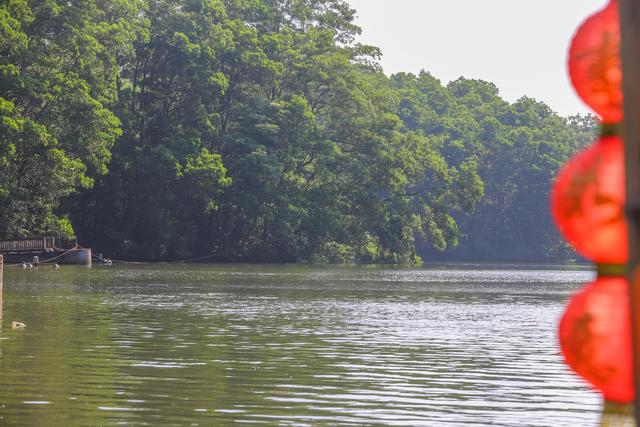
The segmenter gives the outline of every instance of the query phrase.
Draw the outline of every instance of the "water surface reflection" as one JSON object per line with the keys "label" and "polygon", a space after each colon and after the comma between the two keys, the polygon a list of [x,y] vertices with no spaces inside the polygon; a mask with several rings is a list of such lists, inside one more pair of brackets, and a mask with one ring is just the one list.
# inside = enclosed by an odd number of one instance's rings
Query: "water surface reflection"
{"label": "water surface reflection", "polygon": [[[447,266],[418,269],[228,265],[220,266],[188,265],[184,266],[142,266],[46,269],[35,271],[10,270],[6,273],[4,327],[0,332],[0,418],[5,424],[106,425],[125,423],[144,425],[389,425],[402,426],[475,425],[570,426],[595,424],[600,400],[562,367],[555,339],[555,324],[570,293],[592,277],[591,271],[547,268]],[[12,331],[6,327],[12,319],[26,322],[26,331]]]}

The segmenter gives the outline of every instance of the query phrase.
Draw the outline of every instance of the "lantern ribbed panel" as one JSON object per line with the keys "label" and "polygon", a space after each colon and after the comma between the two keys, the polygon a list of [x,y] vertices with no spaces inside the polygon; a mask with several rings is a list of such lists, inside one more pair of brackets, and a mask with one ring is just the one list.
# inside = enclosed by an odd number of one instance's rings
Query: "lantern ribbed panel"
{"label": "lantern ribbed panel", "polygon": [[615,0],[610,2],[605,9],[586,20],[576,33],[571,45],[568,61],[570,78],[577,93],[602,119],[606,123],[619,123],[623,118],[623,112],[622,73],[620,55],[620,30],[618,4]]}
{"label": "lantern ribbed panel", "polygon": [[603,138],[573,158],[560,173],[553,187],[551,196],[552,214],[559,229],[563,235],[581,255],[597,263],[610,264],[624,264],[628,257],[628,248],[627,225],[624,214],[625,195],[624,150],[621,138],[613,136]]}
{"label": "lantern ribbed panel", "polygon": [[624,277],[604,277],[587,286],[572,299],[560,323],[560,341],[563,354],[568,364],[579,374],[597,389],[603,392],[607,400],[624,403],[632,401],[634,396],[633,389],[631,325],[628,283]]}
{"label": "lantern ribbed panel", "polygon": [[620,51],[620,20],[617,0],[612,0],[605,8],[587,19],[577,31],[572,41],[568,59],[569,73],[576,92],[602,119],[607,134],[575,156],[559,174],[554,184],[551,196],[552,215],[560,231],[581,255],[599,264],[600,277],[573,297],[560,323],[559,335],[562,352],[568,365],[595,388],[603,393],[606,400],[603,423],[624,418],[629,407],[624,405],[634,398],[632,337],[628,280],[623,276],[624,266],[628,259],[628,232],[624,209],[626,200],[624,145],[622,138],[615,135],[623,116],[622,73]]}

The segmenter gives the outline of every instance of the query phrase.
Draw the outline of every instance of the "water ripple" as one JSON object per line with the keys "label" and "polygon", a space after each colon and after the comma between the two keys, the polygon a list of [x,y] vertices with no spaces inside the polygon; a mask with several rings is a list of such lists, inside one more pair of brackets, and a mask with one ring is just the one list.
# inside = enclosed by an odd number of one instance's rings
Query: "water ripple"
{"label": "water ripple", "polygon": [[[141,425],[247,425],[252,424],[294,426],[457,426],[568,426],[596,424],[600,400],[563,366],[556,342],[555,326],[568,296],[594,275],[585,269],[564,270],[547,267],[512,268],[436,267],[422,269],[237,266],[199,266],[63,269],[59,273],[11,271],[5,282],[4,327],[0,332],[0,423],[15,425],[94,425],[136,424]],[[7,319],[24,319],[29,328],[19,332],[5,328]]]}

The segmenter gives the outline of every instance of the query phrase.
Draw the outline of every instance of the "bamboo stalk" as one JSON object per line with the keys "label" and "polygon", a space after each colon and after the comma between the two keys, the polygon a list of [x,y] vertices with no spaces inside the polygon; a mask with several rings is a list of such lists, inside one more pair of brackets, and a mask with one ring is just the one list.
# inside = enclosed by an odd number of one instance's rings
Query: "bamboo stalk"
{"label": "bamboo stalk", "polygon": [[635,400],[634,405],[634,414],[636,425],[640,427],[640,393],[636,392],[640,389],[640,282],[636,279],[640,264],[640,3],[634,0],[619,0],[621,27],[621,36],[622,64],[624,79],[623,83],[625,120],[623,126],[625,145],[626,187],[627,202],[626,209],[629,232],[629,260],[627,271],[630,282],[631,310],[633,335]]}

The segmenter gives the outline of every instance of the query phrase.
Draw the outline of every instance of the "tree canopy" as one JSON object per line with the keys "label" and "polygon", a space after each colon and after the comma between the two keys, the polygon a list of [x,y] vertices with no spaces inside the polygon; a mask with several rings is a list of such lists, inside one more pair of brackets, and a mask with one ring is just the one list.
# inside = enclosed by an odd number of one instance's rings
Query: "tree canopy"
{"label": "tree canopy", "polygon": [[145,260],[179,259],[209,255],[218,261],[408,263],[437,258],[509,260],[565,260],[574,256],[554,232],[548,213],[548,189],[558,167],[594,136],[596,122],[590,117],[561,118],[541,102],[526,97],[512,104],[500,98],[496,87],[488,82],[461,78],[445,86],[428,73],[385,75],[378,65],[379,49],[359,43],[354,11],[342,0],[118,0],[114,1],[0,0],[0,238],[16,238],[45,233],[79,237],[81,241],[115,257]]}

